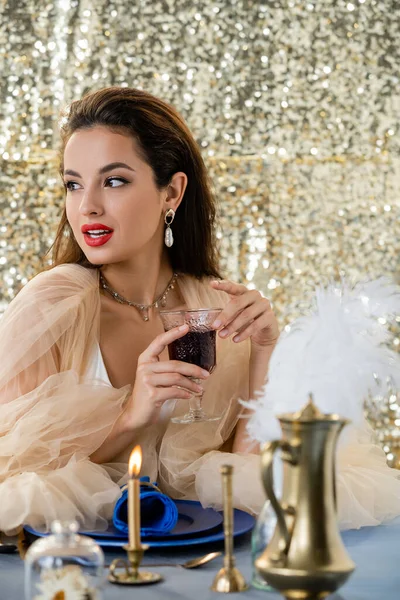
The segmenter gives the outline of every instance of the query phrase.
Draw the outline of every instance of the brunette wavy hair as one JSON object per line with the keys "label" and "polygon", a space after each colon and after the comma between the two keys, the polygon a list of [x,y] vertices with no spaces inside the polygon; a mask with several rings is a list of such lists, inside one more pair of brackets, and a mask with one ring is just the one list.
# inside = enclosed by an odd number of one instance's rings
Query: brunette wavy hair
{"label": "brunette wavy hair", "polygon": [[[131,88],[110,87],[90,93],[72,104],[61,128],[60,173],[63,177],[63,157],[66,144],[75,131],[106,125],[112,131],[123,132],[135,139],[143,158],[153,170],[156,185],[161,189],[169,184],[174,173],[181,171],[187,175],[188,181],[183,199],[176,213],[173,226],[174,244],[168,251],[172,268],[178,272],[192,275],[198,278],[205,276],[219,277],[218,260],[215,242],[215,204],[207,172],[199,148],[185,122],[175,109],[165,102],[144,91]],[[64,208],[52,248],[52,267],[65,263],[74,263],[90,268],[97,268],[101,266],[90,263],[76,241],[70,226]]]}

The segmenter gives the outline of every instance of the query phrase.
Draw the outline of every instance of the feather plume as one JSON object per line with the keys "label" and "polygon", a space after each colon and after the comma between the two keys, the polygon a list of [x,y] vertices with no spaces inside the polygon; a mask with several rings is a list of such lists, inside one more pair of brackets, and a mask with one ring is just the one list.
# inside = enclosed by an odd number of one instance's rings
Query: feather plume
{"label": "feather plume", "polygon": [[307,401],[311,392],[319,409],[326,413],[336,413],[351,420],[356,426],[363,422],[363,404],[369,392],[377,394],[377,377],[382,381],[390,376],[398,389],[400,385],[400,356],[388,347],[390,336],[386,323],[400,313],[400,287],[383,277],[373,281],[360,283],[352,288],[343,281],[340,285],[332,284],[325,289],[316,289],[312,314],[297,319],[291,326],[289,331],[282,334],[271,358],[268,380],[256,399],[244,404],[254,411],[249,420],[247,429],[250,437],[262,443],[280,436],[276,414],[298,411]]}

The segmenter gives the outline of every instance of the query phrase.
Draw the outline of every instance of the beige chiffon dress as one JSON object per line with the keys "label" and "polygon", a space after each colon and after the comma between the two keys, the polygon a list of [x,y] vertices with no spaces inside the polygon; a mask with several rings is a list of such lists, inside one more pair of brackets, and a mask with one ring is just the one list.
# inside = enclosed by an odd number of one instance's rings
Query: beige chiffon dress
{"label": "beige chiffon dress", "polygon": [[[77,519],[83,530],[105,529],[120,493],[120,486],[126,479],[130,446],[112,463],[100,465],[92,463],[89,456],[102,444],[120,414],[130,390],[130,385],[117,390],[110,384],[99,347],[100,303],[98,272],[76,265],[67,264],[39,274],[28,283],[11,303],[0,321],[0,530],[12,535],[24,524],[47,530],[54,519]],[[142,474],[157,482],[162,490],[174,498],[197,499],[205,506],[221,507],[220,464],[234,464],[234,505],[257,515],[266,499],[260,482],[259,457],[253,454],[232,454],[228,449],[242,409],[239,399],[248,400],[250,344],[246,342],[235,344],[230,340],[218,340],[217,367],[205,385],[204,408],[208,413],[222,415],[221,420],[188,426],[170,422],[169,416],[185,412],[185,402],[167,403],[157,424],[149,427],[135,442],[142,446],[143,456]],[[400,482],[386,465],[383,451],[369,442],[342,449],[338,469],[339,514],[344,527],[353,527],[376,523],[400,513]],[[178,284],[186,305],[192,308],[225,305],[229,296],[189,276],[180,276]]]}

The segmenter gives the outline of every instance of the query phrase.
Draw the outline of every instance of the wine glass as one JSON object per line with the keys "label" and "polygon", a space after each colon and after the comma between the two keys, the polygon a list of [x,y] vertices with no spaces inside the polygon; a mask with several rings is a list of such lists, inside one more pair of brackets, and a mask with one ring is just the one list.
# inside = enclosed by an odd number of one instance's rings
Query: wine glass
{"label": "wine glass", "polygon": [[[164,330],[168,331],[172,328],[186,324],[190,327],[187,334],[168,345],[169,358],[194,364],[212,373],[216,365],[216,331],[211,328],[212,324],[223,309],[218,308],[202,309],[194,309],[171,311],[159,311],[164,326]],[[185,424],[189,423],[220,420],[221,416],[208,416],[201,406],[203,391],[197,395],[193,395],[189,402],[189,411],[183,416],[174,417],[170,420],[175,423]],[[202,383],[198,378],[192,378],[197,383]]]}

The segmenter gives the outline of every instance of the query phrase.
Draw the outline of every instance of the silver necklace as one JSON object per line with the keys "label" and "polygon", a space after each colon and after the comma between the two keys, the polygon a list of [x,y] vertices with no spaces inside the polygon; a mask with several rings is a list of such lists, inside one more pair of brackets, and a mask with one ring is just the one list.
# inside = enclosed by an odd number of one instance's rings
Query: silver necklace
{"label": "silver necklace", "polygon": [[174,273],[163,292],[150,304],[136,303],[128,300],[111,288],[101,272],[100,273],[100,283],[103,289],[110,294],[113,299],[122,304],[126,304],[137,309],[144,321],[149,321],[149,316],[148,311],[152,308],[165,307],[167,296],[170,290],[174,288],[174,284],[179,274]]}

